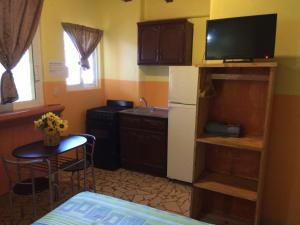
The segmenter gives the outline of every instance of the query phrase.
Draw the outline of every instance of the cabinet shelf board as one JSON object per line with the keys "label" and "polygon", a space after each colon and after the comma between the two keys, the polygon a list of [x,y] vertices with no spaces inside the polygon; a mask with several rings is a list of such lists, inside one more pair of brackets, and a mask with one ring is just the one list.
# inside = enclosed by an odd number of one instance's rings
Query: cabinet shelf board
{"label": "cabinet shelf board", "polygon": [[197,137],[197,142],[203,143],[212,144],[223,146],[249,150],[258,151],[262,151],[263,149],[263,137],[238,137],[240,138],[232,137],[226,137],[211,135],[204,135],[198,138]]}
{"label": "cabinet shelf board", "polygon": [[202,221],[216,225],[225,225],[223,224],[230,225],[252,225],[254,224],[250,222],[246,222],[236,219],[225,217],[221,215],[213,213],[202,213],[202,215],[200,217],[201,221]]}
{"label": "cabinet shelf board", "polygon": [[218,174],[214,173],[210,173],[203,175],[201,179],[195,183],[194,182],[194,186],[203,189],[220,193],[234,197],[235,197],[255,202],[257,201],[257,183],[256,181],[240,178],[227,175]]}
{"label": "cabinet shelf board", "polygon": [[250,74],[223,74],[217,73],[219,74],[211,74],[211,79],[218,80],[235,80],[252,81],[268,81],[269,79],[269,77],[264,75]]}
{"label": "cabinet shelf board", "polygon": [[204,68],[215,68],[230,67],[228,68],[235,67],[249,67],[247,68],[256,67],[277,67],[277,62],[240,62],[236,63],[205,63],[196,65],[197,67]]}

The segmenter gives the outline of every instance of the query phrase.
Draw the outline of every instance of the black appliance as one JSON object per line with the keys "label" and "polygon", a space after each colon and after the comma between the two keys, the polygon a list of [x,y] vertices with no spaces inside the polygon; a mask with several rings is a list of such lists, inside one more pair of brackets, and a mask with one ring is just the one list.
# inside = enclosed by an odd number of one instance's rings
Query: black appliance
{"label": "black appliance", "polygon": [[205,57],[207,60],[214,59],[248,59],[250,60],[262,58],[268,59],[274,57],[277,14],[268,14],[266,15],[261,15],[241,17],[221,19],[211,20],[207,20],[206,35],[206,44]]}
{"label": "black appliance", "polygon": [[107,105],[102,107],[94,108],[87,110],[86,115],[86,132],[95,136],[96,138],[96,142],[94,156],[94,163],[95,167],[100,168],[112,170],[116,169],[120,167],[120,161],[119,138],[119,117],[118,112],[133,107],[133,102],[129,101],[119,100],[107,100]]}

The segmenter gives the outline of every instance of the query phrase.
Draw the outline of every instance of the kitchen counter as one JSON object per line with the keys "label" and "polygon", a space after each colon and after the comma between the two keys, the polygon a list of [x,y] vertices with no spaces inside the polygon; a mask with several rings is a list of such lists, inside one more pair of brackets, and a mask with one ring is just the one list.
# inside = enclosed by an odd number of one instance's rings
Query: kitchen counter
{"label": "kitchen counter", "polygon": [[142,116],[152,117],[163,118],[167,119],[168,117],[168,109],[166,108],[161,108],[151,107],[145,108],[147,107],[139,107],[137,108],[128,109],[121,111],[120,112],[120,113],[133,115]]}

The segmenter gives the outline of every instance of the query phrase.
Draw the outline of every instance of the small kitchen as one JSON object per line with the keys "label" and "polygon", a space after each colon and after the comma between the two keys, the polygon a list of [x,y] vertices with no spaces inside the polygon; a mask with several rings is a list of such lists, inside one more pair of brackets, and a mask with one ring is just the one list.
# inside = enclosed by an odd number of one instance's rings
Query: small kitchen
{"label": "small kitchen", "polygon": [[86,116],[86,132],[96,136],[95,166],[104,169],[117,169],[121,167],[190,183],[193,181],[193,171],[195,128],[198,79],[198,68],[192,65],[193,33],[193,24],[186,19],[175,19],[142,22],[138,22],[138,65],[146,67],[164,66],[168,68],[168,107],[161,107],[150,105],[145,97],[141,96],[136,106],[132,101],[107,99],[107,106],[88,110]]}
{"label": "small kitchen", "polygon": [[[201,60],[204,45],[205,23],[208,17],[209,7],[209,1],[203,1],[205,6],[193,9],[188,5],[189,13],[181,12],[184,2],[171,2],[175,7],[172,11],[172,15],[162,19],[155,15],[157,7],[169,11],[170,4],[165,1],[156,1],[163,7],[157,6],[153,8],[148,1],[99,1],[88,4],[81,0],[75,3],[73,1],[45,1],[41,17],[40,28],[37,32],[41,41],[37,49],[41,52],[42,57],[36,66],[36,83],[41,85],[41,102],[41,107],[17,111],[11,117],[9,112],[2,114],[3,119],[3,137],[12,133],[1,146],[1,154],[10,158],[11,149],[40,140],[43,136],[32,127],[32,120],[49,111],[61,116],[68,121],[68,130],[65,135],[83,133],[94,135],[96,139],[94,159],[97,192],[115,196],[111,191],[106,191],[110,182],[108,178],[112,173],[112,180],[117,179],[119,174],[127,173],[129,177],[135,178],[138,174],[146,179],[153,176],[156,181],[152,182],[152,186],[159,185],[168,186],[171,191],[176,188],[166,177],[180,181],[180,177],[172,177],[178,172],[175,165],[184,157],[172,157],[168,149],[169,142],[176,142],[172,145],[177,146],[175,133],[169,141],[169,126],[176,125],[176,120],[185,115],[176,110],[180,104],[184,105],[186,99],[188,104],[195,102],[194,96],[197,91],[179,96],[168,87],[171,81],[176,88],[183,88],[182,93],[191,90],[186,85],[181,87],[180,71],[174,71],[174,81],[169,80],[170,75],[170,65],[187,68],[198,69],[190,65]],[[70,80],[66,74],[66,66],[73,73],[72,67],[78,67],[77,52],[72,42],[68,41],[63,22],[69,22],[100,30],[101,36],[99,44],[93,54],[94,61],[88,61],[95,75],[88,82],[93,81],[95,85],[79,86],[73,89],[71,83],[77,80]],[[181,194],[183,208],[178,213],[188,216],[189,210],[190,188],[185,188],[178,184]],[[6,181],[4,171],[0,169],[1,179],[6,185],[0,187],[0,192],[5,195],[9,188]],[[155,207],[175,212],[173,205],[163,206],[165,197],[162,196],[162,202]],[[141,191],[141,187],[131,187],[130,191],[138,196]],[[188,155],[187,168],[189,169],[192,155]],[[174,120],[169,120],[172,113],[171,107],[174,107]],[[190,137],[187,145],[195,145]],[[188,15],[197,16],[189,21]],[[164,192],[157,190],[157,197]],[[194,76],[190,82],[198,82]],[[193,52],[192,48],[201,49]],[[10,121],[5,121],[8,114]],[[173,200],[176,205],[177,195]],[[60,66],[56,71],[54,65]],[[181,126],[174,129],[182,130]],[[192,172],[187,170],[184,175]],[[168,18],[183,18],[181,19],[166,19]],[[167,174],[173,169],[173,174]],[[169,96],[175,96],[172,100]],[[18,124],[12,121],[17,120]]]}
{"label": "small kitchen", "polygon": [[[180,19],[166,19],[137,22],[137,63],[141,80],[138,85],[138,99],[122,98],[114,93],[112,98],[108,97],[106,106],[88,110],[86,129],[97,138],[95,157],[95,167],[114,170],[121,168],[166,178],[172,182],[179,183],[192,187],[191,193],[190,214],[192,218],[220,224],[231,224],[247,222],[255,224],[259,223],[262,186],[264,176],[262,172],[265,164],[265,155],[261,154],[266,148],[269,116],[271,111],[270,103],[272,99],[273,80],[277,63],[272,61],[235,63],[231,62],[195,63],[195,37],[203,37],[204,32],[199,32],[198,27],[187,18]],[[208,36],[200,40],[206,44],[205,59],[222,59],[218,50],[224,45],[214,46],[210,38],[217,38]],[[160,80],[150,83],[146,74],[162,68],[168,76],[163,88],[159,86]],[[134,85],[122,81],[112,89],[120,93],[126,89],[133,91]],[[276,28],[276,14],[258,16],[264,23],[268,18]],[[219,25],[218,20],[212,20],[211,33],[215,32],[214,22]],[[161,97],[165,99],[163,104],[152,104]],[[238,23],[239,18],[232,18],[228,23]],[[96,127],[105,120],[108,126]],[[274,30],[267,39],[274,40]],[[223,34],[236,34],[225,30]],[[110,87],[113,82],[109,81],[106,87]],[[229,52],[235,48],[234,43]],[[253,19],[246,17],[241,20]],[[260,98],[253,97],[253,93]],[[163,94],[158,90],[164,90]],[[224,28],[220,25],[219,30]],[[220,34],[220,44],[222,39]]]}
{"label": "small kitchen", "polygon": [[[83,0],[44,0],[40,22],[30,50],[26,54],[26,60],[19,63],[19,69],[12,71],[22,101],[14,103],[0,113],[1,136],[0,155],[8,159],[17,156],[13,152],[32,143],[39,142],[47,136],[36,130],[34,121],[47,112],[52,112],[61,117],[66,123],[67,130],[62,131],[57,147],[67,139],[81,141],[95,141],[81,147],[82,153],[78,155],[78,148],[68,146],[66,155],[79,164],[75,172],[56,165],[57,173],[62,171],[61,176],[48,175],[44,189],[49,188],[50,198],[35,202],[42,216],[50,211],[40,205],[50,202],[50,209],[59,197],[71,198],[77,192],[85,190],[131,202],[161,210],[168,215],[184,214],[186,221],[192,221],[198,224],[204,222],[220,225],[227,224],[279,224],[290,212],[289,205],[297,204],[296,191],[291,193],[291,197],[283,198],[285,192],[291,192],[297,172],[294,168],[298,143],[295,137],[288,146],[284,135],[291,137],[299,130],[295,122],[284,123],[279,119],[288,117],[285,112],[297,114],[295,101],[286,100],[278,91],[285,73],[278,50],[288,50],[282,25],[287,21],[285,7],[270,3],[271,7],[259,2],[250,3],[256,6],[251,8],[240,5],[235,1],[224,2],[217,0],[92,0],[88,3]],[[83,27],[90,32],[94,31],[98,34],[97,45],[87,60],[82,57],[78,60],[79,53],[68,31],[68,25]],[[0,189],[0,207],[0,221],[6,224],[9,218],[5,205],[8,201],[9,182],[0,161],[0,179],[3,184]],[[25,85],[16,74],[25,72],[28,63],[28,81]],[[33,98],[27,103],[22,96],[25,92]],[[292,220],[297,221],[296,206]],[[33,221],[32,217],[27,215],[28,223]],[[278,29],[276,35],[276,22],[279,18]],[[277,185],[281,181],[285,181],[286,185]],[[131,217],[123,223],[130,224]],[[291,8],[292,4],[289,0],[286,4]],[[256,31],[259,35],[247,35]],[[276,100],[272,107],[273,94]],[[75,159],[82,157],[80,164]],[[235,45],[244,41],[246,45]],[[258,13],[255,9],[265,9]]]}

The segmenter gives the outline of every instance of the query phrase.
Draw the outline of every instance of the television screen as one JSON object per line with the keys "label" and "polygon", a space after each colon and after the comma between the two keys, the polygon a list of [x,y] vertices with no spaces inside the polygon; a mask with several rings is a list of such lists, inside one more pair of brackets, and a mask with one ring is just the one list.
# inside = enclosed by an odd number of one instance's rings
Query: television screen
{"label": "television screen", "polygon": [[207,60],[214,59],[240,59],[273,58],[274,54],[276,29],[277,14],[270,14],[266,15],[261,15],[241,17],[221,19],[211,20],[207,20],[206,35],[206,44],[205,57]]}

